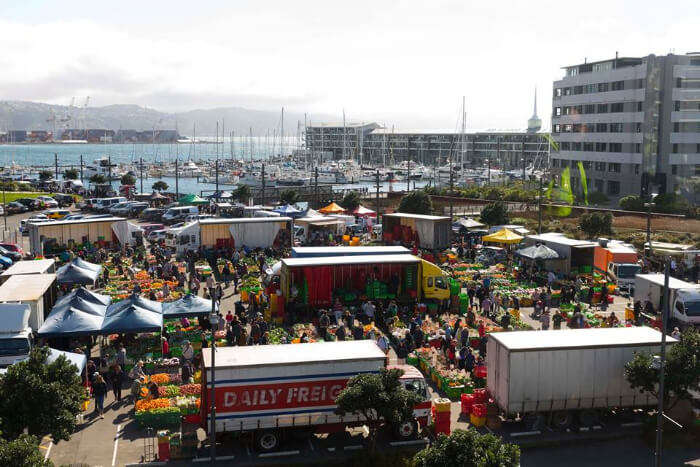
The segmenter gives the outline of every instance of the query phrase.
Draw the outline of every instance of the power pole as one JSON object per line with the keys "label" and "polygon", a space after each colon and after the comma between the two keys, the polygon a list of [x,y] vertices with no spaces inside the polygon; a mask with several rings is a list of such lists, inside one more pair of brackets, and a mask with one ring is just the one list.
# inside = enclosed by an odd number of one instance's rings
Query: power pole
{"label": "power pole", "polygon": [[178,158],[176,155],[175,164],[175,178],[176,198],[176,202],[179,198],[179,177]]}
{"label": "power pole", "polygon": [[[211,418],[210,431],[211,453],[211,459],[212,464],[216,464],[216,406],[215,389],[216,385],[215,368],[216,340],[213,338],[210,346],[212,358],[211,377],[211,393],[210,397],[211,403]],[[217,303],[216,295],[211,296],[212,305],[210,319],[211,324],[217,325],[219,319],[216,308],[216,301]]]}
{"label": "power pole", "polygon": [[111,171],[112,167],[111,160],[111,154],[108,158],[108,185],[112,186],[111,185],[112,178],[111,175]]}
{"label": "power pole", "polygon": [[538,235],[541,235],[542,227],[542,212],[541,208],[542,188],[542,177],[539,177],[539,181],[538,198],[537,196],[538,202]]}
{"label": "power pole", "polygon": [[452,156],[450,156],[450,177],[449,181],[450,187],[449,198],[450,218],[450,222],[452,222],[453,216],[453,188],[454,176],[453,171]]}
{"label": "power pole", "polygon": [[662,455],[663,422],[665,417],[664,412],[665,373],[666,347],[667,322],[669,307],[669,291],[670,269],[670,258],[667,256],[665,265],[664,284],[661,313],[662,317],[661,342],[659,365],[659,392],[658,397],[657,420],[655,455],[655,467],[661,467]]}
{"label": "power pole", "polygon": [[379,214],[379,209],[380,205],[379,196],[379,192],[380,186],[379,182],[380,176],[379,171],[377,168],[375,177],[376,181],[375,185],[376,189],[376,212],[377,220],[378,222]]}
{"label": "power pole", "polygon": [[317,208],[319,206],[319,202],[318,183],[318,167],[315,167],[314,181],[315,193],[315,202]]}
{"label": "power pole", "polygon": [[215,164],[215,182],[216,198],[218,202],[219,190],[219,161],[220,160],[216,159]]}
{"label": "power pole", "polygon": [[266,164],[262,163],[261,176],[261,205],[264,206],[265,204],[265,165]]}
{"label": "power pole", "polygon": [[84,183],[83,178],[83,156],[84,155],[80,154],[80,176],[81,184]]}
{"label": "power pole", "polygon": [[651,200],[651,196],[649,196],[649,200],[645,204],[647,208],[646,213],[646,241],[647,245],[645,249],[645,255],[648,259],[651,255],[651,208],[652,205]]}
{"label": "power pole", "polygon": [[143,195],[144,192],[143,185],[143,159],[141,156],[139,161],[140,179],[140,191]]}
{"label": "power pole", "polygon": [[57,153],[54,154],[55,158],[53,159],[55,159],[54,164],[55,162],[55,178],[57,181],[59,176],[58,171],[58,158]]}

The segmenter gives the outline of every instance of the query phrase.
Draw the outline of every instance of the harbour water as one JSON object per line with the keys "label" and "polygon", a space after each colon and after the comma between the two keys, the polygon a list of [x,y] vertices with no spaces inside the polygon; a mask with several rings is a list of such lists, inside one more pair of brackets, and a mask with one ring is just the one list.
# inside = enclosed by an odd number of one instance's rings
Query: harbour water
{"label": "harbour water", "polygon": [[[302,147],[298,138],[292,137],[286,138],[281,149],[279,138],[275,142],[266,137],[236,137],[232,139],[227,137],[216,144],[214,138],[200,138],[194,143],[144,144],[0,144],[0,162],[6,167],[17,165],[27,167],[45,167],[53,171],[56,156],[58,159],[59,171],[72,167],[79,168],[81,156],[85,165],[90,164],[100,158],[109,157],[114,164],[137,164],[141,158],[145,164],[162,163],[172,163],[177,159],[181,161],[202,161],[219,159],[252,160],[267,160],[280,153],[289,154]],[[199,193],[215,190],[213,183],[203,183],[195,178],[179,177],[179,193]],[[143,177],[143,191],[150,191],[154,181],[161,180],[169,185],[169,191],[175,191],[175,178],[164,176],[158,179]],[[407,184],[405,180],[394,182],[380,182],[380,192],[406,190]],[[339,189],[367,189],[374,192],[375,183],[361,182],[353,185],[334,185]],[[425,180],[411,181],[411,188],[419,188],[427,184]],[[221,184],[219,189],[231,189],[235,186]],[[141,188],[141,181],[137,178],[137,190]],[[114,185],[120,184],[115,180]]]}

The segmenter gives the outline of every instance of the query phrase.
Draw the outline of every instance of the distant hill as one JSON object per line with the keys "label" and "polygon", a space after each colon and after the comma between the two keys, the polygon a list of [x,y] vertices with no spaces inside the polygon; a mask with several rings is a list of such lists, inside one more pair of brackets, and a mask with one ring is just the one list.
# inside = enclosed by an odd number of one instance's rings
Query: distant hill
{"label": "distant hill", "polygon": [[[237,135],[249,133],[252,126],[253,136],[261,136],[280,127],[280,112],[274,112],[231,107],[208,109],[199,109],[176,113],[168,113],[135,105],[114,105],[83,108],[24,101],[0,101],[0,131],[13,130],[54,130],[54,117],[56,131],[66,128],[132,129],[137,130],[164,129],[174,129],[176,125],[181,135],[191,135],[195,124],[197,136],[212,136],[216,134],[216,121],[225,121],[227,135],[233,130]],[[304,114],[285,112],[284,130],[286,135],[293,136],[297,130],[297,122],[304,123]],[[314,121],[329,120],[337,120],[337,118],[315,114]]]}

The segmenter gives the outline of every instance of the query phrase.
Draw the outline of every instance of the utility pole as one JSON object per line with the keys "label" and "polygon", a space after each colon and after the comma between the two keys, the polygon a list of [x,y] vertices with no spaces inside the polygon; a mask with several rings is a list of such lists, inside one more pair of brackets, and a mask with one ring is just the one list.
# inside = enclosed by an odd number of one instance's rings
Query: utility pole
{"label": "utility pole", "polygon": [[315,193],[315,202],[317,208],[319,206],[319,202],[318,183],[318,167],[315,167],[314,181]]}
{"label": "utility pole", "polygon": [[219,192],[219,161],[220,160],[216,159],[215,164],[215,181],[216,199],[218,202]]}
{"label": "utility pole", "polygon": [[261,176],[261,205],[264,206],[265,204],[265,163],[262,163]]}
{"label": "utility pole", "polygon": [[453,184],[454,178],[452,160],[452,156],[450,156],[450,177],[449,181],[450,187],[449,198],[450,218],[450,222],[452,222],[453,216]]}
{"label": "utility pole", "polygon": [[55,179],[58,180],[59,175],[58,162],[58,158],[57,153],[54,154],[55,158],[53,159],[55,159],[54,164],[55,162]]}
{"label": "utility pole", "polygon": [[83,156],[84,155],[80,154],[80,176],[81,184],[84,183],[83,178]]}
{"label": "utility pole", "polygon": [[655,467],[661,467],[662,463],[662,447],[664,413],[665,371],[666,349],[667,318],[669,306],[669,291],[670,269],[670,258],[666,257],[664,283],[663,296],[663,301],[661,310],[662,316],[661,343],[659,367],[659,392],[658,397],[657,420],[655,455]]}
{"label": "utility pole", "polygon": [[648,259],[651,255],[651,246],[652,248],[651,239],[651,208],[652,204],[651,201],[651,197],[649,197],[649,201],[644,205],[647,207],[646,214],[646,242],[647,244],[645,250],[645,255]]}
{"label": "utility pole", "polygon": [[488,180],[486,185],[490,187],[491,181],[490,174],[491,176],[491,159],[489,158],[490,159],[486,159],[486,161],[488,165],[488,173],[487,178]]}
{"label": "utility pole", "polygon": [[375,177],[376,183],[375,181],[376,193],[376,212],[377,220],[378,222],[379,215],[379,211],[380,203],[379,198],[380,182],[379,184],[380,176],[379,171],[377,168]]}
{"label": "utility pole", "polygon": [[176,201],[179,200],[179,177],[178,158],[176,155],[175,164],[175,181],[176,197]]}
{"label": "utility pole", "polygon": [[538,235],[541,235],[542,229],[542,211],[541,207],[542,189],[542,178],[540,175],[539,180],[538,198],[537,196],[538,203]]}
{"label": "utility pole", "polygon": [[108,158],[108,185],[112,186],[111,185],[112,178],[111,173],[112,166],[111,161],[111,154]]}
{"label": "utility pole", "polygon": [[[497,138],[497,154],[496,156],[497,162],[500,166],[501,164],[501,171],[503,171],[503,165],[501,159],[501,140],[500,136],[498,137]],[[489,186],[490,184],[490,168],[489,170]]]}
{"label": "utility pole", "polygon": [[142,194],[144,193],[143,188],[143,159],[141,156],[139,160],[140,180],[140,191]]}
{"label": "utility pole", "polygon": [[[211,375],[211,393],[210,397],[211,403],[211,417],[210,432],[211,454],[211,460],[212,464],[216,464],[216,407],[215,388],[216,384],[215,369],[216,365],[215,361],[216,347],[216,341],[212,334],[211,351],[212,358]],[[211,297],[212,305],[210,319],[210,323],[217,326],[219,318],[216,311],[216,293],[214,290],[214,293]]]}

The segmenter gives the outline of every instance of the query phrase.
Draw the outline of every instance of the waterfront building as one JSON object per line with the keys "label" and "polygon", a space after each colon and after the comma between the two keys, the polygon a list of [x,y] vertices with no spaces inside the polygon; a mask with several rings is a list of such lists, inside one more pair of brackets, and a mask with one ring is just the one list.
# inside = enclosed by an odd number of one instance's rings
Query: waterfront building
{"label": "waterfront building", "polygon": [[560,173],[567,167],[572,167],[571,185],[574,191],[581,191],[579,161],[585,170],[588,190],[602,192],[614,200],[624,196],[675,191],[695,200],[694,182],[700,175],[700,54],[634,57],[618,57],[596,62],[567,66],[563,78],[553,83],[552,135],[560,150],[551,154],[551,165],[554,173]]}

